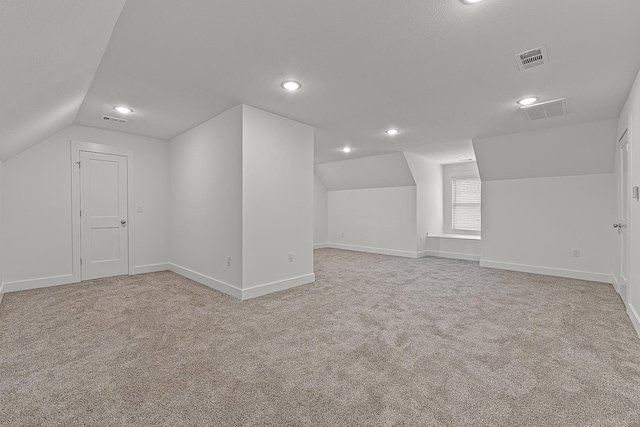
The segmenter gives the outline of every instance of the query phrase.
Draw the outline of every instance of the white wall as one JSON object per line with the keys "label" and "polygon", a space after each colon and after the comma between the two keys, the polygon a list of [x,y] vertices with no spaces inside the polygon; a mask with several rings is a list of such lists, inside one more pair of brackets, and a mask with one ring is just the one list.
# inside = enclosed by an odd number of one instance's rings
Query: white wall
{"label": "white wall", "polygon": [[[243,109],[242,178],[243,227],[242,240],[243,262],[243,289],[274,283],[274,286],[286,286],[313,282],[313,246],[314,186],[313,169],[314,131],[312,127],[245,105]],[[294,254],[294,262],[289,262],[289,252]]]}
{"label": "white wall", "polygon": [[427,233],[432,232],[439,232],[443,230],[443,166],[417,154],[404,153],[405,157],[415,181],[417,194],[416,201],[416,240],[417,250],[419,253],[427,251]]}
{"label": "white wall", "polygon": [[[615,236],[611,226],[615,219],[615,181],[613,173],[604,174],[494,181],[482,182],[482,254],[481,265],[492,267],[601,281],[610,283],[612,279]],[[576,258],[571,255],[574,248],[580,250],[580,257]]]}
{"label": "white wall", "polygon": [[[239,105],[170,140],[170,189],[171,205],[170,234],[171,262],[178,272],[198,281],[215,281],[209,285],[227,286],[241,289],[242,282],[242,106]],[[227,266],[227,256],[231,256],[231,265]],[[190,272],[197,276],[189,276]]]}
{"label": "white wall", "polygon": [[416,257],[416,186],[398,187],[335,191],[328,191],[328,203],[329,245],[333,247],[411,257]]}
{"label": "white wall", "polygon": [[328,212],[327,191],[319,177],[314,172],[314,247],[324,247],[328,240]]}
{"label": "white wall", "polygon": [[[640,215],[640,202],[632,199],[629,235],[630,235],[630,269],[627,301],[629,314],[639,335],[640,335],[640,261]],[[631,90],[619,119],[618,132],[618,138],[630,122],[630,136],[629,140],[631,160],[631,177],[630,186],[640,186],[640,72]]]}
{"label": "white wall", "polygon": [[2,301],[3,295],[3,263],[4,257],[2,247],[3,247],[4,237],[2,234],[2,223],[3,225],[2,216],[2,198],[3,200],[2,193],[2,167],[3,163],[0,160],[0,302]]}
{"label": "white wall", "polygon": [[[171,270],[226,293],[244,299],[313,281],[314,184],[313,179],[313,128],[246,105],[239,105],[174,138],[170,143],[171,165]],[[293,262],[289,261],[289,252],[293,252]],[[231,265],[227,266],[227,257],[231,257]]]}
{"label": "white wall", "polygon": [[129,148],[134,150],[135,182],[135,204],[144,206],[144,212],[133,219],[135,228],[135,248],[133,272],[139,272],[165,268],[168,260],[168,237],[166,225],[168,221],[168,141],[79,126],[71,125],[4,163],[2,169],[2,229],[4,274],[5,290],[71,282],[72,265],[71,192],[71,162],[70,141],[75,140]]}

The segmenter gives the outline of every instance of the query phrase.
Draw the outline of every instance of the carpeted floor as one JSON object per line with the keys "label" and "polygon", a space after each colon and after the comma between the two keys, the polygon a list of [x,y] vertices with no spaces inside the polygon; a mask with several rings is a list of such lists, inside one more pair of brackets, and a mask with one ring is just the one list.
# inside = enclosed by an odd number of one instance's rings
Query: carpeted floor
{"label": "carpeted floor", "polygon": [[409,259],[328,249],[316,250],[316,283],[242,302],[169,272],[88,281],[81,284],[7,294],[0,308],[0,426],[25,425],[278,425],[577,426],[640,426],[640,342],[613,287],[605,284],[480,268],[478,263],[435,258]]}

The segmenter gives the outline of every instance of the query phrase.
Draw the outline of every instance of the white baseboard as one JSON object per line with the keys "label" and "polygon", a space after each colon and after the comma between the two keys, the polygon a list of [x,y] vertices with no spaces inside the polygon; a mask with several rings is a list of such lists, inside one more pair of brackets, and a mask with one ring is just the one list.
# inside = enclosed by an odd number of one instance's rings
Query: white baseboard
{"label": "white baseboard", "polygon": [[446,258],[473,261],[480,261],[480,255],[464,253],[451,252],[439,251],[428,250],[419,253],[419,257],[424,256],[430,256]]}
{"label": "white baseboard", "polygon": [[313,248],[316,249],[328,248],[329,247],[328,245],[330,244],[326,243],[317,243],[313,245]]}
{"label": "white baseboard", "polygon": [[638,335],[640,338],[640,316],[633,306],[634,305],[628,304],[627,305],[627,312]]}
{"label": "white baseboard", "polygon": [[[62,275],[60,276],[56,276],[34,279],[30,279],[3,283],[0,289],[1,294],[12,292],[28,290],[77,283],[78,281],[74,279],[73,275]],[[136,267],[128,274],[140,274],[165,270],[169,269],[168,264],[164,263],[160,264],[145,265]]]}
{"label": "white baseboard", "polygon": [[515,271],[553,276],[598,282],[613,284],[614,283],[614,279],[613,275],[609,274],[598,273],[564,269],[553,268],[520,264],[500,262],[487,260],[480,260],[480,266],[484,267]]}
{"label": "white baseboard", "polygon": [[1,305],[4,295],[4,293],[2,292],[0,292],[0,303]]}
{"label": "white baseboard", "polygon": [[73,275],[63,275],[61,276],[55,276],[43,278],[23,280],[20,281],[8,282],[3,283],[2,289],[2,293],[21,291],[42,288],[75,283]]}
{"label": "white baseboard", "polygon": [[315,274],[311,274],[259,285],[245,289],[241,289],[226,283],[169,262],[169,270],[175,273],[188,278],[206,286],[241,300],[245,300],[265,295],[271,293],[314,282],[315,280]]}
{"label": "white baseboard", "polygon": [[163,271],[170,269],[169,263],[159,263],[157,264],[151,264],[147,265],[135,266],[132,272],[130,272],[131,275],[149,273]]}
{"label": "white baseboard", "polygon": [[429,252],[431,251],[425,250],[425,251],[421,251],[417,252],[417,258],[423,258],[427,256],[430,256]]}
{"label": "white baseboard", "polygon": [[397,256],[409,258],[418,258],[418,252],[405,251],[389,249],[368,247],[357,246],[353,245],[348,245],[332,243],[327,243],[327,247],[331,248],[347,250],[370,253],[386,255]]}
{"label": "white baseboard", "polygon": [[169,270],[175,273],[195,281],[201,284],[226,294],[234,297],[238,299],[242,299],[242,290],[234,286],[210,277],[201,274],[194,271],[172,263],[168,263]]}
{"label": "white baseboard", "polygon": [[314,273],[306,275],[283,280],[260,285],[245,289],[242,290],[242,300],[245,300],[262,296],[267,294],[284,290],[306,284],[313,283],[315,280],[315,275]]}

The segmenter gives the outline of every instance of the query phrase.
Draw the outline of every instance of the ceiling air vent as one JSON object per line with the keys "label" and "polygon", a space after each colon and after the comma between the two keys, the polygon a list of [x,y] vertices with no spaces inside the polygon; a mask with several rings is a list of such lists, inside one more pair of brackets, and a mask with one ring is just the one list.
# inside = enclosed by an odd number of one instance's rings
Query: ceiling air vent
{"label": "ceiling air vent", "polygon": [[525,71],[532,68],[549,63],[547,53],[545,45],[535,49],[529,50],[515,55],[516,62],[520,71]]}
{"label": "ceiling air vent", "polygon": [[525,116],[529,121],[542,119],[564,115],[568,114],[567,99],[561,99],[535,104],[528,106],[520,107]]}
{"label": "ceiling air vent", "polygon": [[104,115],[102,115],[103,122],[104,121],[115,122],[117,123],[124,124],[128,122],[128,121],[129,120],[116,117]]}

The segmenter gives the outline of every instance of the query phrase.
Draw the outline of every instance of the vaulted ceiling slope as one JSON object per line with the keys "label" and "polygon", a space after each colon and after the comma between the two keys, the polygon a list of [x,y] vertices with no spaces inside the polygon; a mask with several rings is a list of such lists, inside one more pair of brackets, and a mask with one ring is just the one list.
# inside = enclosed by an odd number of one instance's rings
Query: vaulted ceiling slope
{"label": "vaulted ceiling slope", "polygon": [[549,129],[484,138],[474,139],[473,144],[482,181],[488,181],[580,175],[612,173],[614,169],[617,123],[617,118],[574,125],[562,126]]}
{"label": "vaulted ceiling slope", "polygon": [[[127,2],[95,79],[78,116],[77,123],[168,139],[242,102],[316,127],[315,163],[343,160],[339,147],[348,144],[353,147],[352,158],[406,150],[426,144],[437,144],[617,117],[640,65],[640,34],[638,30],[639,0],[586,1],[582,0],[488,0],[469,6],[458,0],[187,0],[138,0]],[[570,114],[559,118],[527,122],[514,102],[531,94],[546,100],[568,97]],[[513,54],[546,45],[550,64],[520,73]],[[125,126],[101,122],[99,117],[116,103],[128,103],[136,112]],[[292,94],[282,90],[279,83],[290,78],[300,81],[303,89]],[[392,126],[402,131],[393,138],[383,132]]]}
{"label": "vaulted ceiling slope", "polygon": [[2,63],[2,73],[0,79],[0,160],[6,160],[23,151],[59,130],[73,123],[101,60],[125,0],[68,0],[64,1],[20,0],[0,0],[0,56]]}
{"label": "vaulted ceiling slope", "polygon": [[[548,128],[617,117],[640,65],[640,34],[637,29],[640,1],[632,0],[585,1],[581,0],[488,0],[469,6],[458,0],[184,0],[134,0],[126,4],[74,123],[159,138],[169,139],[238,104],[245,103],[316,127],[315,162],[324,163],[345,159],[339,148],[352,145],[351,159],[407,150],[417,147]],[[2,11],[3,65],[9,53],[11,73],[2,77],[4,118],[0,125],[1,142],[33,139],[70,120],[104,48],[104,34],[112,26],[122,1],[9,0]],[[528,123],[514,102],[526,96],[537,96],[543,101],[567,97],[570,115]],[[549,57],[549,64],[520,73],[513,55],[545,44]],[[125,104],[136,110],[125,126],[101,120],[101,114],[112,114],[114,104]],[[279,84],[286,79],[300,80],[303,89],[294,93],[285,92]],[[21,101],[19,113],[5,102],[4,91],[10,91],[12,101]],[[394,138],[383,133],[390,126],[401,130]],[[18,146],[5,153],[16,153]]]}
{"label": "vaulted ceiling slope", "polygon": [[331,191],[408,186],[415,186],[416,183],[404,154],[400,152],[368,157],[315,165],[315,172],[321,180],[327,190]]}

